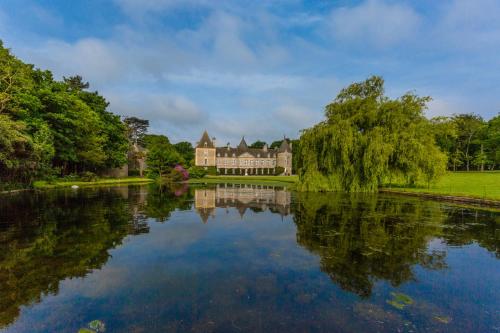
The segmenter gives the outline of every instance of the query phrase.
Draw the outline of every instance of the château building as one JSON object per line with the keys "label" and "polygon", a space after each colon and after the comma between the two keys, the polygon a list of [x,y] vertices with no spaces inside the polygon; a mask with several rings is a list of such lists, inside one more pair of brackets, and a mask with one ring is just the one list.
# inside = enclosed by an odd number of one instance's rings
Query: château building
{"label": "ch\u00e2teau building", "polygon": [[271,149],[266,145],[262,148],[249,148],[243,137],[240,143],[236,148],[230,147],[229,143],[224,147],[216,147],[215,142],[215,137],[211,139],[205,130],[195,149],[195,165],[207,168],[214,166],[219,174],[227,174],[258,175],[275,174],[279,168],[283,168],[283,175],[292,175],[292,146],[291,141],[285,138],[279,148],[275,149]]}

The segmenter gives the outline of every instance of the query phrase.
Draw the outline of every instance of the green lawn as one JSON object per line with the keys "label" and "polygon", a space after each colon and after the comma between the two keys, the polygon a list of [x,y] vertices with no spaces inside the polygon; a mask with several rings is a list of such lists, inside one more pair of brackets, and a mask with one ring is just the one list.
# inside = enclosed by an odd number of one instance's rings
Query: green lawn
{"label": "green lawn", "polygon": [[207,176],[203,178],[199,179],[190,179],[189,182],[191,184],[205,184],[228,183],[249,184],[253,184],[275,186],[279,186],[288,187],[294,184],[298,180],[298,176],[269,176],[262,175],[258,176]]}
{"label": "green lawn", "polygon": [[69,187],[75,185],[82,187],[87,186],[114,185],[126,184],[141,183],[149,183],[154,181],[148,178],[129,177],[127,178],[108,178],[100,179],[96,181],[88,182],[82,181],[78,181],[58,180],[52,183],[49,183],[45,181],[35,181],[33,185],[36,189],[54,188],[61,187]]}
{"label": "green lawn", "polygon": [[486,171],[484,172],[449,172],[444,176],[435,184],[432,185],[428,188],[425,186],[414,188],[410,188],[401,186],[392,186],[393,191],[401,191],[423,193],[458,196],[479,198],[481,199],[500,200],[500,171]]}

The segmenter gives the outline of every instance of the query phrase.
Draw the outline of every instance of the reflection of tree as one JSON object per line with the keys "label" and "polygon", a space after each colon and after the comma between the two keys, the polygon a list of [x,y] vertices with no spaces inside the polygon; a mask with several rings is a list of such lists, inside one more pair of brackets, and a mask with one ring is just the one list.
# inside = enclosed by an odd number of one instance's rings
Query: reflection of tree
{"label": "reflection of tree", "polygon": [[193,193],[189,189],[186,184],[166,184],[162,185],[151,185],[148,192],[147,201],[144,207],[144,211],[147,216],[153,218],[158,222],[164,222],[168,220],[172,212],[176,209],[183,210],[187,210],[191,209],[193,197]]}
{"label": "reflection of tree", "polygon": [[477,242],[480,246],[485,248],[489,251],[495,253],[496,257],[500,259],[500,218],[498,213],[481,211],[482,212],[461,208],[457,208],[448,210],[448,216],[445,223],[448,231],[442,236],[447,244],[459,246]]}
{"label": "reflection of tree", "polygon": [[375,279],[384,279],[396,286],[414,278],[412,266],[418,264],[431,269],[445,268],[444,253],[438,252],[427,253],[427,242],[430,237],[440,235],[444,214],[435,204],[412,199],[392,198],[388,200],[372,195],[344,196],[336,194],[324,194],[304,193],[298,195],[298,202],[295,208],[294,219],[297,226],[297,239],[300,244],[321,257],[321,269],[343,288],[354,292],[362,296],[370,296]]}
{"label": "reflection of tree", "polygon": [[58,293],[59,281],[67,278],[82,277],[92,270],[100,268],[106,263],[109,256],[109,250],[120,244],[126,235],[147,232],[148,228],[143,219],[134,218],[126,198],[105,190],[96,191],[62,192],[51,192],[40,195],[19,196],[8,200],[0,200],[0,221],[9,224],[0,230],[0,304],[0,327],[11,324],[19,314],[20,306],[39,302],[44,295]]}

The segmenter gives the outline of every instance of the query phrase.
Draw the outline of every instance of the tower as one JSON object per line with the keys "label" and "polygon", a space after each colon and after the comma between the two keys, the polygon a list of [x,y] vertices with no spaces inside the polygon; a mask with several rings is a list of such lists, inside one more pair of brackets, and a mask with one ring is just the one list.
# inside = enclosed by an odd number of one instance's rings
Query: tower
{"label": "tower", "polygon": [[216,166],[216,148],[214,142],[210,138],[206,130],[205,130],[200,140],[197,144],[195,151],[195,165],[204,167],[206,169],[210,167]]}

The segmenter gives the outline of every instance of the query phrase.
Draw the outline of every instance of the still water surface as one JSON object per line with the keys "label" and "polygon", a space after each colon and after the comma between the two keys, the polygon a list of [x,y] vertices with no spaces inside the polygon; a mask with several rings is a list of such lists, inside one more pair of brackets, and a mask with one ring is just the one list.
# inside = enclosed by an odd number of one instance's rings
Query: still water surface
{"label": "still water surface", "polygon": [[500,213],[411,198],[385,195],[300,194],[273,187],[219,185],[214,187],[159,189],[155,187],[124,187],[53,191],[0,197],[0,332],[77,332],[82,328],[105,328],[107,332],[450,332],[500,332]]}

